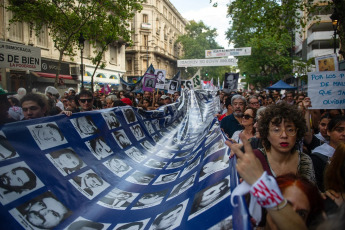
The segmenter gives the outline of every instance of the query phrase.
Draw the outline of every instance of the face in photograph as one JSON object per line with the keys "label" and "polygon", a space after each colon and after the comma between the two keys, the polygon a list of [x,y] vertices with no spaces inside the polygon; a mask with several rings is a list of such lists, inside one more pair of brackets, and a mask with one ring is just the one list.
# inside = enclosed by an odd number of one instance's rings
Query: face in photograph
{"label": "face in photograph", "polygon": [[69,226],[68,226],[67,230],[101,230],[106,226],[102,223],[94,222],[84,219],[80,220],[78,220],[74,222]]}
{"label": "face in photograph", "polygon": [[89,116],[82,116],[84,117],[79,117],[75,119],[70,120],[73,121],[76,128],[81,137],[87,137],[95,134],[99,132],[98,128],[94,125],[92,118]]}
{"label": "face in photograph", "polygon": [[177,89],[177,82],[175,81],[171,81],[170,86],[170,88],[169,89],[173,91],[176,91]]}
{"label": "face in photograph", "polygon": [[131,145],[132,144],[131,142],[125,133],[124,130],[118,130],[113,133],[114,138],[117,143],[122,149],[127,147]]}
{"label": "face in photograph", "polygon": [[163,162],[152,159],[151,159],[145,163],[145,166],[147,166],[151,168],[160,169],[164,168],[164,167],[166,164],[166,162]]}
{"label": "face in photograph", "polygon": [[171,162],[167,168],[168,169],[177,168],[183,166],[185,162],[185,160],[181,161],[173,162]]}
{"label": "face in photograph", "polygon": [[128,181],[135,183],[142,184],[146,184],[146,185],[150,183],[153,179],[155,176],[154,174],[150,174],[144,173],[138,171],[134,172],[128,179],[127,177]]}
{"label": "face in photograph", "polygon": [[187,167],[186,166],[182,174],[183,175],[184,175],[189,172],[197,166],[198,166],[198,165],[200,161],[200,156],[199,158],[190,163]]}
{"label": "face in photograph", "polygon": [[116,230],[140,230],[144,228],[144,223],[142,222],[130,222],[132,223],[125,224],[115,229]]}
{"label": "face in photograph", "polygon": [[50,229],[54,228],[59,225],[62,221],[70,215],[70,211],[50,192],[47,192],[37,197],[30,201],[16,208],[19,212],[29,224],[37,228],[42,229]]}
{"label": "face in photograph", "polygon": [[110,112],[108,113],[102,113],[102,115],[105,120],[107,124],[109,129],[111,130],[112,129],[117,128],[121,126],[120,122],[118,121],[114,112]]}
{"label": "face in photograph", "polygon": [[202,190],[196,194],[194,199],[192,208],[191,213],[192,214],[211,205],[211,204],[215,204],[216,202],[221,200],[221,198],[225,198],[228,195],[230,195],[229,180],[229,178],[226,178],[222,180],[213,185],[210,186]]}
{"label": "face in photograph", "polygon": [[182,217],[183,211],[183,204],[180,204],[170,210],[166,211],[158,216],[153,223],[151,228],[150,229],[160,230],[167,229],[172,229],[178,226],[179,225],[181,220],[179,222],[178,219],[180,219],[180,214]]}
{"label": "face in photograph", "polygon": [[34,139],[42,151],[43,150],[60,145],[67,143],[67,141],[64,136],[55,122],[51,122],[53,123],[46,123],[35,125],[29,126],[27,127],[30,131]]}
{"label": "face in photograph", "polygon": [[179,172],[173,172],[175,173],[167,174],[161,174],[154,183],[155,184],[159,184],[168,183],[174,181],[177,177]]}
{"label": "face in photograph", "polygon": [[170,199],[184,192],[188,189],[193,186],[195,180],[196,174],[197,173],[194,173],[185,180],[175,186],[172,191],[169,197],[169,199]]}
{"label": "face in photograph", "polygon": [[153,139],[156,143],[160,141],[160,137],[157,135],[153,135],[152,137]]}
{"label": "face in photograph", "polygon": [[126,173],[132,169],[132,168],[123,161],[115,157],[112,158],[106,162],[106,166],[113,172],[117,175],[121,177],[122,176]]}
{"label": "face in photograph", "polygon": [[147,129],[150,134],[154,133],[154,130],[152,125],[150,121],[145,121],[144,123]]}
{"label": "face in photograph", "polygon": [[62,149],[55,151],[51,153],[50,154],[51,157],[56,166],[61,169],[65,172],[65,175],[76,171],[80,169],[84,166],[84,164],[80,157],[71,149],[69,148],[65,148],[67,149]]}
{"label": "face in photograph", "polygon": [[133,147],[125,151],[125,152],[130,158],[139,163],[143,161],[143,160],[147,158],[147,156],[146,156],[140,152],[137,148]]}
{"label": "face in photograph", "polygon": [[151,143],[147,141],[142,141],[144,142],[140,143],[147,151],[151,151],[155,148],[154,147]]}
{"label": "face in photograph", "polygon": [[138,201],[134,207],[149,207],[160,204],[164,198],[167,193],[167,190],[164,190],[164,191],[152,193],[148,193],[144,194],[143,195]]}
{"label": "face in photograph", "polygon": [[130,127],[130,128],[133,134],[137,140],[140,140],[144,138],[145,137],[144,133],[139,124],[135,125]]}
{"label": "face in photograph", "polygon": [[225,169],[229,167],[228,160],[226,161],[222,161],[225,159],[222,157],[215,160],[216,161],[211,161],[205,164],[201,170],[200,172],[199,181],[203,180],[204,179],[208,176],[214,173]]}
{"label": "face in photograph", "polygon": [[156,155],[161,157],[171,159],[174,155],[174,153],[164,150],[160,150]]}
{"label": "face in photograph", "polygon": [[128,123],[132,123],[137,121],[136,116],[134,112],[131,108],[125,108],[127,109],[123,109],[122,111],[127,122]]}
{"label": "face in photograph", "polygon": [[0,161],[13,158],[18,156],[17,152],[16,151],[10,143],[9,143],[5,137],[0,134]]}
{"label": "face in photograph", "polygon": [[158,71],[156,75],[157,75],[157,80],[159,84],[164,84],[165,82],[165,77],[163,72],[162,71]]}
{"label": "face in photograph", "polygon": [[108,185],[107,183],[103,181],[103,179],[96,174],[93,170],[88,170],[88,171],[73,178],[73,180],[83,192],[83,193],[88,195],[89,196],[95,196],[101,192],[100,189],[104,190]]}
{"label": "face in photograph", "polygon": [[150,78],[147,78],[146,85],[146,87],[150,88],[154,88],[154,80]]}
{"label": "face in photograph", "polygon": [[230,74],[229,76],[228,74],[226,81],[228,88],[229,89],[235,89],[235,85],[236,87],[235,83],[236,83],[235,81],[236,79],[234,75]]}
{"label": "face in photograph", "polygon": [[86,142],[91,151],[92,151],[98,160],[107,157],[113,153],[112,149],[107,145],[103,137],[99,137]]}

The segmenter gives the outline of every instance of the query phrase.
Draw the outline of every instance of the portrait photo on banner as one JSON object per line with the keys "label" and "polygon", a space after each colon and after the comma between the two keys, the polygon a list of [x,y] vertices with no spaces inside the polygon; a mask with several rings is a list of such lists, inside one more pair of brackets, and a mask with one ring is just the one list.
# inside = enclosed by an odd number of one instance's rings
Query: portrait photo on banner
{"label": "portrait photo on banner", "polygon": [[144,91],[153,92],[155,91],[156,81],[155,76],[150,74],[145,74],[144,78],[143,79],[143,89]]}
{"label": "portrait photo on banner", "polygon": [[121,159],[115,156],[116,157],[114,157],[103,163],[110,171],[119,177],[122,177],[132,169],[132,167],[130,166],[125,162]]}
{"label": "portrait photo on banner", "polygon": [[112,134],[112,135],[114,138],[116,142],[119,146],[122,150],[123,149],[131,145],[132,145],[132,144],[128,137],[123,129],[119,129],[121,130],[114,131]]}
{"label": "portrait photo on banner", "polygon": [[239,73],[225,73],[224,83],[224,87],[223,91],[226,93],[231,93],[229,92],[233,91],[237,90],[238,85]]}
{"label": "portrait photo on banner", "polygon": [[166,82],[166,70],[156,69],[155,68],[156,83],[155,88],[160,89],[164,89],[164,86]]}
{"label": "portrait photo on banner", "polygon": [[84,229],[95,230],[99,230],[108,229],[108,227],[112,224],[110,223],[102,223],[96,222],[80,217],[79,217],[66,228],[66,230],[80,230]]}
{"label": "portrait photo on banner", "polygon": [[320,72],[323,71],[338,71],[338,62],[337,55],[335,54],[329,54],[331,55],[327,55],[316,57],[315,56],[315,61],[316,71]]}
{"label": "portrait photo on banner", "polygon": [[150,219],[151,218],[146,218],[148,219],[140,220],[136,220],[135,222],[125,223],[120,223],[115,226],[114,230],[141,230],[145,229],[146,226]]}
{"label": "portrait photo on banner", "polygon": [[133,210],[137,209],[141,209],[150,207],[155,206],[161,203],[165,197],[166,193],[167,195],[168,190],[164,190],[162,191],[150,193],[146,193],[141,196],[137,202],[132,208]]}
{"label": "portrait photo on banner", "polygon": [[121,124],[116,117],[115,113],[113,112],[104,112],[106,113],[102,113],[102,116],[106,122],[107,125],[110,131],[111,130],[117,128],[121,126]]}
{"label": "portrait photo on banner", "polygon": [[0,168],[0,201],[3,206],[36,190],[43,187],[45,185],[41,181],[23,160],[22,162],[18,162],[13,164],[7,165]]}
{"label": "portrait photo on banner", "polygon": [[15,149],[14,148],[11,144],[7,139],[5,135],[1,130],[0,133],[0,161],[1,161],[18,157],[19,156]]}
{"label": "portrait photo on banner", "polygon": [[76,130],[79,134],[81,138],[85,138],[96,134],[100,132],[94,123],[94,122],[91,116],[84,116],[76,118],[70,120]]}
{"label": "portrait photo on banner", "polygon": [[105,207],[107,207],[113,209],[118,209],[123,210],[127,208],[139,194],[140,193],[135,193],[126,191],[116,188],[115,188],[108,193],[108,194],[101,198],[100,199],[97,203]]}
{"label": "portrait photo on banner", "polygon": [[100,160],[109,156],[114,153],[113,152],[112,149],[111,149],[102,136],[95,138],[85,142],[86,145],[94,156],[99,160]]}

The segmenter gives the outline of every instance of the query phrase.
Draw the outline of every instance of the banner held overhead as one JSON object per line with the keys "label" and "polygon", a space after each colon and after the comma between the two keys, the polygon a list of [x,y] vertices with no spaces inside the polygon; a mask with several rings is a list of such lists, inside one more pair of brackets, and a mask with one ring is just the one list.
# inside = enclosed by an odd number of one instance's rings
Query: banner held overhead
{"label": "banner held overhead", "polygon": [[251,55],[251,47],[243,47],[243,48],[225,49],[219,49],[209,50],[205,50],[205,58],[223,57],[230,56],[247,56]]}

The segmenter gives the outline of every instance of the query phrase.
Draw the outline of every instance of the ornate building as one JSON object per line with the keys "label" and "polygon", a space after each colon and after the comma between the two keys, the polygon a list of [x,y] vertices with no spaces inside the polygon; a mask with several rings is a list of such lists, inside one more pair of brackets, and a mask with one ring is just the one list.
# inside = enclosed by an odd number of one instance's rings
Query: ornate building
{"label": "ornate building", "polygon": [[170,2],[169,0],[147,0],[143,5],[143,9],[140,13],[137,12],[131,23],[133,45],[126,48],[126,74],[128,81],[135,81],[136,79],[144,74],[148,66],[152,63],[155,69],[162,69],[166,70],[167,79],[173,77],[177,72],[177,59],[181,56],[182,48],[179,44],[174,44],[180,34],[184,34],[187,22]]}

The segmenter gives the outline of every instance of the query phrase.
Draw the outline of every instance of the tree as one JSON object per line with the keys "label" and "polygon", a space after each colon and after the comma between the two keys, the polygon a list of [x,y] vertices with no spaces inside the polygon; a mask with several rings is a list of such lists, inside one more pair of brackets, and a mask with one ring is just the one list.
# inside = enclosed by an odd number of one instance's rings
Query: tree
{"label": "tree", "polygon": [[[218,49],[222,48],[215,40],[217,34],[216,29],[212,29],[204,24],[202,21],[196,22],[192,20],[185,28],[186,34],[180,35],[176,41],[176,43],[181,43],[183,47],[183,59],[205,59],[205,50]],[[224,80],[224,76],[225,72],[230,72],[230,67],[224,66],[219,67],[203,67],[201,73],[202,79],[209,80],[213,78],[217,81],[218,76],[220,79],[220,81]],[[197,71],[197,68],[191,68],[190,72],[193,74]]]}
{"label": "tree", "polygon": [[[109,27],[116,36],[111,37],[116,38],[120,36],[129,38],[128,21],[134,14],[135,10],[141,10],[141,4],[144,0],[119,0],[115,2],[111,0],[81,0],[77,1],[63,0],[32,0],[28,1],[18,0],[9,0],[9,5],[5,8],[15,13],[11,22],[21,21],[29,23],[30,27],[38,33],[44,24],[49,28],[49,35],[53,38],[54,46],[59,52],[59,60],[55,82],[55,87],[57,87],[61,64],[63,56],[67,55],[72,57],[76,55],[76,49],[80,32],[82,31],[90,35],[89,38],[92,38],[90,34],[91,31],[97,35],[102,36],[102,32],[109,32],[101,25],[108,25],[112,23],[113,27]],[[113,20],[111,22],[106,20]]]}

